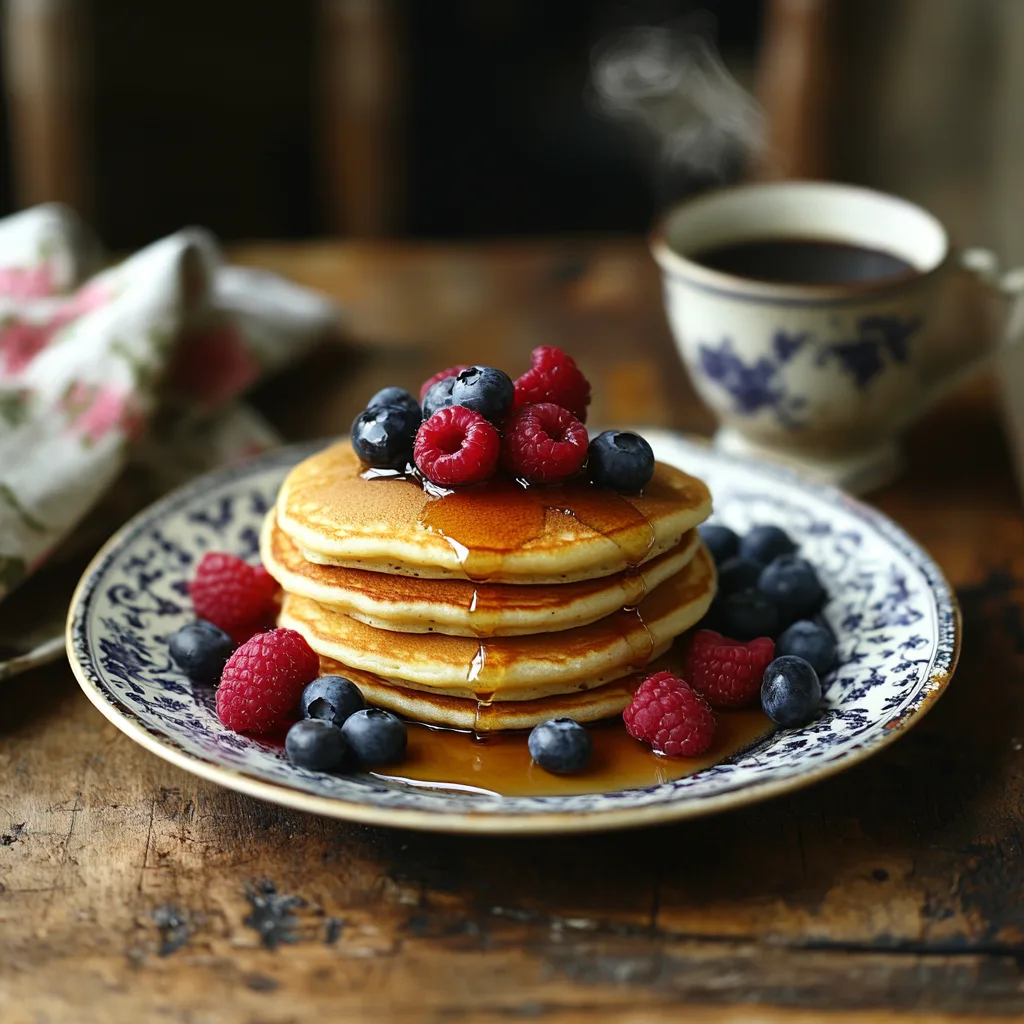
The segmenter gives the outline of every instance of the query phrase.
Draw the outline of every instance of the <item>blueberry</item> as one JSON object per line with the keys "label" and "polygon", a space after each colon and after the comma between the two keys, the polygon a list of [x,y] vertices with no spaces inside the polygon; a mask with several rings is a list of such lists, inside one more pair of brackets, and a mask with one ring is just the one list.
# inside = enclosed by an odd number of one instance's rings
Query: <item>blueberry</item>
{"label": "blueberry", "polygon": [[366,408],[371,409],[390,405],[397,406],[407,409],[412,416],[417,417],[422,417],[420,406],[415,397],[406,390],[395,386],[391,386],[382,389],[375,393],[368,402]]}
{"label": "blueberry", "polygon": [[716,565],[720,565],[734,558],[737,554],[739,546],[739,537],[734,531],[724,525],[705,523],[698,526],[698,533],[711,554]]}
{"label": "blueberry", "polygon": [[776,526],[764,525],[752,528],[740,541],[740,555],[764,565],[768,564],[780,555],[795,552],[797,546],[786,533]]}
{"label": "blueberry", "polygon": [[589,444],[587,465],[591,480],[599,487],[626,493],[637,493],[648,483],[654,473],[655,457],[649,443],[639,435],[631,432],[610,430],[603,433],[592,439]]}
{"label": "blueberry", "polygon": [[191,681],[198,683],[214,683],[218,681],[226,662],[237,646],[231,636],[211,622],[200,619],[181,628],[169,639],[169,656]]}
{"label": "blueberry", "polygon": [[499,422],[511,408],[515,397],[514,385],[510,377],[499,369],[480,365],[468,367],[455,377],[451,391],[452,404],[462,406],[477,412],[492,422]]}
{"label": "blueberry", "polygon": [[835,663],[837,648],[836,642],[830,631],[818,623],[806,619],[794,623],[781,634],[776,643],[776,654],[797,656],[807,661],[820,676],[829,671]]}
{"label": "blueberry", "polygon": [[436,411],[453,405],[452,392],[455,376],[442,379],[430,387],[424,397],[422,406],[424,419],[429,419]]}
{"label": "blueberry", "polygon": [[762,571],[757,584],[759,590],[775,602],[784,624],[813,615],[821,608],[826,598],[826,593],[813,566],[805,559],[793,554],[779,555]]}
{"label": "blueberry", "polygon": [[340,729],[325,721],[306,719],[293,724],[286,735],[285,747],[288,758],[294,765],[316,771],[335,772],[351,769],[354,765],[350,747]]}
{"label": "blueberry", "polygon": [[778,629],[778,612],[775,605],[766,595],[755,589],[748,589],[730,595],[722,599],[718,616],[719,629],[725,636],[737,640],[744,641],[761,637],[774,637]]}
{"label": "blueberry", "polygon": [[405,752],[407,740],[406,726],[400,719],[388,711],[373,708],[359,711],[349,717],[342,727],[342,733],[348,741],[362,767],[369,767],[399,760]]}
{"label": "blueberry", "polygon": [[529,735],[528,746],[532,758],[543,769],[554,774],[569,774],[581,771],[587,767],[593,754],[593,741],[587,729],[572,719],[560,718],[547,721],[536,726]]}
{"label": "blueberry", "polygon": [[366,702],[361,692],[355,684],[342,676],[328,675],[319,678],[308,684],[303,692],[300,705],[305,718],[323,720],[340,728],[351,715],[366,708]]}
{"label": "blueberry", "polygon": [[809,662],[800,657],[786,655],[775,659],[767,668],[763,677],[761,696],[762,708],[769,718],[785,729],[805,724],[816,715],[821,698],[821,688],[818,674]]}
{"label": "blueberry", "polygon": [[363,461],[376,468],[404,469],[412,459],[412,447],[421,418],[418,412],[414,414],[405,406],[387,405],[366,409],[355,418],[351,430],[351,441],[357,456]]}
{"label": "blueberry", "polygon": [[720,596],[725,597],[738,592],[756,587],[763,568],[761,564],[741,557],[736,557],[726,561],[718,570],[718,592]]}

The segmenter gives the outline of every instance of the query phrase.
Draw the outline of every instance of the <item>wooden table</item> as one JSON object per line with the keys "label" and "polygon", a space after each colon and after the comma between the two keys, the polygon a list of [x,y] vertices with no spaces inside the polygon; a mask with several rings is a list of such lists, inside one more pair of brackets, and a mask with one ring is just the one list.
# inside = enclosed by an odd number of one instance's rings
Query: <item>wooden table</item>
{"label": "wooden table", "polygon": [[[0,715],[0,1012],[4,1021],[169,1022],[400,1021],[823,1021],[889,1021],[902,1011],[933,1022],[964,1012],[1000,1015],[1024,1013],[1024,616],[1024,523],[990,391],[983,384],[934,413],[910,438],[911,470],[874,500],[929,548],[960,591],[966,631],[961,668],[949,692],[918,728],[870,762],[794,796],[709,819],[649,831],[551,840],[448,837],[367,828],[300,815],[239,796],[184,774],[134,745],[92,710],[63,664],[6,683]],[[344,428],[372,390],[388,382],[412,386],[441,364],[482,359],[515,370],[537,343],[561,343],[575,353],[595,385],[597,423],[656,423],[703,431],[711,425],[677,365],[663,321],[656,275],[639,242],[460,247],[382,245],[252,246],[236,253],[240,261],[273,268],[336,295],[348,307],[350,335],[366,349],[336,348],[260,391],[259,405],[295,438]]]}

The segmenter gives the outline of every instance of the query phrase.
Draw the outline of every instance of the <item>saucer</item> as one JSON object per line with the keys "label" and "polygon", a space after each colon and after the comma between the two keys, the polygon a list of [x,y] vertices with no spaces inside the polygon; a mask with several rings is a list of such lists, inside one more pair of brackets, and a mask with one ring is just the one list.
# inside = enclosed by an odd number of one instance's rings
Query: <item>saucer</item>
{"label": "saucer", "polygon": [[212,689],[191,685],[169,661],[167,639],[193,617],[186,585],[204,551],[225,550],[251,560],[257,555],[260,526],[288,469],[315,449],[308,445],[286,448],[204,476],[137,515],[106,543],[78,584],[67,622],[67,646],[73,670],[89,700],[119,729],[153,753],[198,776],[243,793],[300,810],[370,824],[442,831],[511,834],[578,832],[651,825],[730,809],[792,791],[848,768],[898,739],[939,698],[954,670],[960,646],[960,616],[950,587],[930,557],[887,517],[836,490],[808,482],[784,469],[714,451],[667,432],[645,431],[658,458],[706,480],[715,498],[715,520],[742,532],[756,523],[775,523],[791,535],[818,570],[831,596],[825,614],[838,640],[838,666],[824,678],[822,715],[804,728],[779,731],[741,754],[681,779],[642,789],[559,797],[506,797],[453,790],[429,790],[365,775],[335,776],[292,767],[278,746],[226,730],[215,714]]}

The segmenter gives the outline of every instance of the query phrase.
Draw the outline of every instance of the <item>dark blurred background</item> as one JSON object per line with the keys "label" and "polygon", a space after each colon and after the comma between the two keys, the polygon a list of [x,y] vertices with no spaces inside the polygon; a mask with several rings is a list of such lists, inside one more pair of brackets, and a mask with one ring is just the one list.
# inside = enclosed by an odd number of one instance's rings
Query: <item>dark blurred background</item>
{"label": "dark blurred background", "polygon": [[380,0],[7,0],[3,8],[4,148],[0,168],[0,213],[54,197],[75,205],[116,250],[135,247],[189,223],[203,223],[225,239],[328,236],[451,238],[645,231],[656,209],[676,197],[746,175],[835,177],[902,192],[930,206],[967,240],[1006,245],[1007,206],[1015,206],[1021,117],[1024,0]]}
{"label": "dark blurred background", "polygon": [[[327,3],[271,0],[100,0],[81,6],[74,26],[79,98],[75,115],[88,182],[80,204],[112,247],[134,247],[188,223],[204,223],[224,238],[298,238],[347,231],[441,237],[555,233],[563,230],[644,231],[654,202],[650,173],[621,127],[597,113],[587,98],[590,51],[601,39],[629,25],[668,23],[700,6],[714,13],[718,41],[733,63],[748,69],[756,51],[761,19],[760,0],[610,4],[605,0],[416,0]],[[32,34],[54,30],[28,2],[21,18],[5,25],[8,62],[36,46]],[[352,215],[328,178],[332,167],[353,179],[349,189],[374,192],[365,202],[384,206],[377,216]],[[3,160],[2,211],[14,209],[17,196],[9,142]],[[40,81],[25,81],[18,91],[33,119],[47,96],[25,97],[25,90],[47,90]],[[34,129],[22,123],[15,128],[23,138]]]}

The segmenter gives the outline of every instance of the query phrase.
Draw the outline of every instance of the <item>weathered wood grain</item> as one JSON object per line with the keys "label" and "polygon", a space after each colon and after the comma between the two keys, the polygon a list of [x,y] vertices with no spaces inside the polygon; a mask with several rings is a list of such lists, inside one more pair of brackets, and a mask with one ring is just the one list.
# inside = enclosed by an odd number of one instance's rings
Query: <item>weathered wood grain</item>
{"label": "weathered wood grain", "polygon": [[[4,1021],[278,1022],[311,1020],[463,1020],[775,1022],[861,1022],[951,1020],[950,1014],[1024,1014],[1024,837],[1024,525],[989,387],[983,383],[935,413],[911,438],[911,471],[876,500],[929,547],[962,594],[966,636],[958,679],[920,726],[870,762],[802,793],[715,818],[642,832],[548,840],[433,836],[365,828],[300,815],[218,789],[169,766],[134,745],[92,710],[65,666],[55,666],[4,684],[0,726],[0,1008]],[[514,367],[535,344],[558,341],[572,347],[597,386],[596,421],[665,423],[700,430],[709,425],[675,361],[661,317],[656,279],[638,244],[551,245],[459,249],[374,246],[253,247],[240,256],[332,291],[351,308],[352,335],[364,350],[340,349],[260,392],[262,408],[297,437],[344,429],[367,392],[388,382],[414,385],[430,371],[485,349],[494,360]]]}

